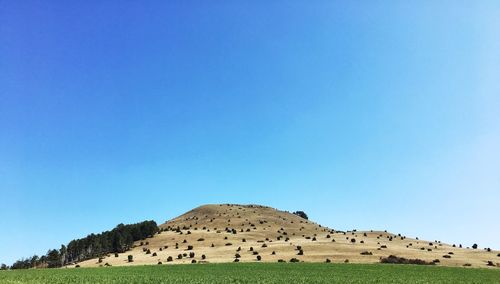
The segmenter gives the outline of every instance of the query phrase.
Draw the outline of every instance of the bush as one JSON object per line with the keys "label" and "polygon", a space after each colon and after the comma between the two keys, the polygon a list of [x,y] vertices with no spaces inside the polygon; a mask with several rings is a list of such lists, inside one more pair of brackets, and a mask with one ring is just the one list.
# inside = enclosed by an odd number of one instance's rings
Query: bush
{"label": "bush", "polygon": [[194,258],[195,257],[195,253],[194,252],[190,252],[189,255],[190,258]]}
{"label": "bush", "polygon": [[350,241],[350,242],[354,244],[356,241],[353,237]]}
{"label": "bush", "polygon": [[206,255],[202,255],[201,257],[203,261],[204,260],[206,259]]}
{"label": "bush", "polygon": [[256,259],[258,260],[256,261],[261,261],[261,259],[262,259],[260,255],[257,255]]}
{"label": "bush", "polygon": [[388,256],[390,257],[383,258],[379,261],[382,263],[399,264],[408,264],[427,265],[433,265],[436,263],[432,262],[428,262],[420,259],[407,259],[402,257],[398,257],[393,255]]}
{"label": "bush", "polygon": [[150,249],[147,249],[146,252],[146,254],[151,254],[151,253]]}
{"label": "bush", "polygon": [[233,260],[235,261],[233,262],[237,262],[241,261],[237,258]]}
{"label": "bush", "polygon": [[200,242],[206,240],[204,238],[200,238],[196,241]]}
{"label": "bush", "polygon": [[265,243],[264,245],[263,243],[262,248],[267,248],[268,247]]}
{"label": "bush", "polygon": [[170,256],[167,258],[167,262],[172,262],[173,260],[172,256]]}
{"label": "bush", "polygon": [[368,251],[364,251],[359,254],[363,255],[373,255],[373,253]]}
{"label": "bush", "polygon": [[193,250],[193,246],[192,245],[188,245],[187,251],[188,250]]}
{"label": "bush", "polygon": [[132,255],[128,255],[127,259],[128,257],[128,262],[133,262],[133,256]]}
{"label": "bush", "polygon": [[119,257],[119,254],[117,253],[114,254],[115,257]]}
{"label": "bush", "polygon": [[479,248],[478,247],[478,245],[477,244],[473,244],[472,248],[475,249]]}
{"label": "bush", "polygon": [[241,255],[237,253],[235,254],[235,258],[241,258]]}
{"label": "bush", "polygon": [[194,259],[190,262],[193,264],[197,263],[198,262]]}
{"label": "bush", "polygon": [[303,211],[296,211],[294,212],[293,213],[293,214],[298,216],[304,219],[308,220],[308,218],[307,214]]}
{"label": "bush", "polygon": [[292,258],[292,260],[291,258],[289,262],[293,263],[297,263],[301,261],[300,260],[296,258]]}
{"label": "bush", "polygon": [[279,263],[283,263],[286,262],[282,259],[279,259],[278,261]]}
{"label": "bush", "polygon": [[491,261],[487,261],[487,264],[485,265],[490,266],[495,266],[495,264]]}
{"label": "bush", "polygon": [[297,255],[303,255],[304,253],[302,249],[300,249]]}
{"label": "bush", "polygon": [[327,263],[331,263],[331,260],[327,258],[325,262]]}
{"label": "bush", "polygon": [[177,257],[177,259],[182,259],[183,257],[182,253],[181,255],[180,253]]}
{"label": "bush", "polygon": [[274,251],[270,254],[272,255],[276,255],[276,252]]}
{"label": "bush", "polygon": [[162,265],[162,262],[160,261],[156,264],[161,265]]}

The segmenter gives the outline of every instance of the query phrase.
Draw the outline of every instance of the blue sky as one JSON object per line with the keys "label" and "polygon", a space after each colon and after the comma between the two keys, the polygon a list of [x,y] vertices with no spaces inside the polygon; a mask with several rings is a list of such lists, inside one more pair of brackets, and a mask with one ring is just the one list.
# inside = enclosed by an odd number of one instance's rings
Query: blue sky
{"label": "blue sky", "polygon": [[286,210],[305,210],[314,221],[338,229],[381,229],[427,239],[499,248],[500,146],[500,3],[493,1],[313,1],[121,1],[0,1],[0,242],[0,262],[10,263],[16,259],[56,248],[74,238],[112,228],[117,224],[153,219],[160,223],[205,203],[258,203]]}

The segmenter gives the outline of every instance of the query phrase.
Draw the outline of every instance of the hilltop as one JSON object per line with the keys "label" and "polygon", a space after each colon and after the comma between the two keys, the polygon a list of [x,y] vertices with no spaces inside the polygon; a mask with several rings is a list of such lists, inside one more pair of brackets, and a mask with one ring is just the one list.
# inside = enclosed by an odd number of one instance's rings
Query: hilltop
{"label": "hilltop", "polygon": [[[498,252],[458,247],[438,241],[428,241],[383,231],[341,231],[325,227],[291,213],[264,206],[253,205],[222,204],[200,206],[159,226],[160,231],[152,237],[134,243],[132,249],[126,252],[81,262],[76,265],[83,267],[93,267],[103,265],[119,266],[153,264],[212,263],[239,262],[272,262],[296,260],[306,262],[323,262],[378,263],[381,259],[393,255],[410,259],[418,259],[438,265],[455,266],[487,267],[488,260],[496,267],[499,261]],[[133,262],[128,261],[129,254],[133,257]]]}

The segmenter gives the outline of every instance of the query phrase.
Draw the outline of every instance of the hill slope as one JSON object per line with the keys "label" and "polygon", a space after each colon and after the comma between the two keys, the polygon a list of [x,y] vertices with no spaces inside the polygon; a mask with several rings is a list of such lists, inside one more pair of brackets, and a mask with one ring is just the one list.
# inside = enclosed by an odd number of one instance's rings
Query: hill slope
{"label": "hill slope", "polygon": [[[208,262],[212,263],[233,262],[238,254],[240,262],[254,262],[259,261],[266,262],[289,261],[293,258],[307,262],[325,262],[327,258],[333,262],[371,263],[380,262],[380,258],[392,255],[413,259],[417,258],[427,261],[439,260],[438,265],[485,267],[488,261],[492,261],[496,266],[499,261],[498,252],[454,247],[440,242],[414,239],[386,232],[374,231],[360,231],[342,232],[327,228],[287,212],[281,211],[266,206],[226,204],[222,205],[205,205],[192,210],[161,225],[159,233],[143,241],[136,242],[133,249],[122,254],[105,256],[100,262],[96,258],[77,264],[83,267],[99,266],[107,263],[112,266],[155,264],[162,262],[175,264],[197,262]],[[133,262],[127,262],[127,255],[133,255]],[[172,260],[168,261],[169,256]]]}

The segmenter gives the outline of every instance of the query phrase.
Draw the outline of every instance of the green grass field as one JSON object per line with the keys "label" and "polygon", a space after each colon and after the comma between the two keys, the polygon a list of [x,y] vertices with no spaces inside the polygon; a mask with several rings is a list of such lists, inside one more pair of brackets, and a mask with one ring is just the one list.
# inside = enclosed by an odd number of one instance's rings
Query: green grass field
{"label": "green grass field", "polygon": [[242,264],[212,264],[147,266],[67,269],[46,269],[15,271],[0,271],[0,283],[126,283],[332,283],[336,282],[345,283],[500,283],[500,269],[475,269],[402,265],[364,264],[311,264],[305,263],[295,264],[240,263]]}

